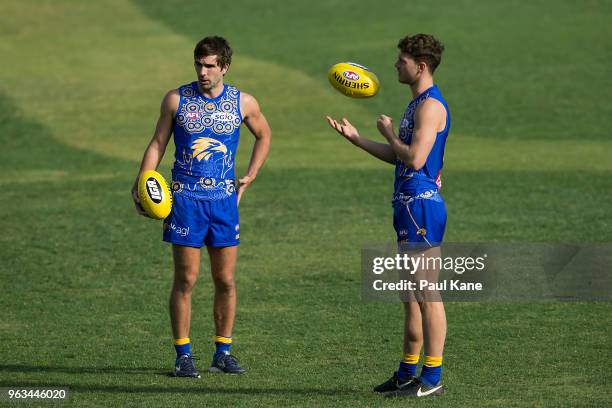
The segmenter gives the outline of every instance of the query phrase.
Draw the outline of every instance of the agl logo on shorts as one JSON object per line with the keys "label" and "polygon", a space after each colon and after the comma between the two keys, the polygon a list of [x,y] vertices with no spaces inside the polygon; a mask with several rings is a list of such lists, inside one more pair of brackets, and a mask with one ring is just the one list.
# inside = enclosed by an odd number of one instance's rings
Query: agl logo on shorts
{"label": "agl logo on shorts", "polygon": [[190,227],[184,227],[178,226],[173,223],[169,223],[171,224],[164,224],[164,228],[168,229],[169,228],[173,230],[177,234],[183,237],[184,237],[188,236],[190,231]]}

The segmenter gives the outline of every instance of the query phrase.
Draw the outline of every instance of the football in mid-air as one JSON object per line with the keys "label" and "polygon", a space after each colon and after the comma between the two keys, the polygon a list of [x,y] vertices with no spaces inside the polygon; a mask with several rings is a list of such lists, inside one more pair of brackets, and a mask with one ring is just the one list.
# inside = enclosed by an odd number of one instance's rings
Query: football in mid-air
{"label": "football in mid-air", "polygon": [[142,207],[149,216],[154,219],[164,219],[170,214],[172,206],[172,195],[168,185],[163,176],[155,170],[148,170],[143,173],[140,178],[138,184],[138,196]]}
{"label": "football in mid-air", "polygon": [[363,66],[352,62],[344,62],[333,65],[328,71],[327,76],[330,83],[333,87],[345,95],[354,98],[367,98],[376,95],[379,89],[379,81],[375,73]]}

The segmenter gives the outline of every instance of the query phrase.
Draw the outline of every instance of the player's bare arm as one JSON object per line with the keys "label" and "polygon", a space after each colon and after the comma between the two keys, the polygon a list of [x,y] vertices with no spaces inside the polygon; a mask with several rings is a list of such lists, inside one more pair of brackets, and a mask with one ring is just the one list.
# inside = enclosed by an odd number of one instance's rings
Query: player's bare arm
{"label": "player's bare arm", "polygon": [[424,165],[431,150],[435,142],[437,132],[443,130],[445,122],[445,111],[443,106],[437,101],[433,99],[428,99],[421,104],[415,113],[415,127],[411,145],[406,144],[398,138],[393,129],[392,119],[385,115],[381,115],[377,122],[378,129],[385,138],[397,156],[402,162],[416,170],[421,169]]}
{"label": "player's bare arm", "polygon": [[242,92],[241,94],[240,107],[242,114],[244,123],[256,139],[254,145],[250,161],[246,175],[238,180],[238,194],[237,199],[239,203],[243,194],[246,189],[255,179],[258,173],[268,156],[271,142],[271,129],[265,117],[261,111],[258,102],[252,95]]}
{"label": "player's bare arm", "polygon": [[357,129],[344,117],[340,123],[327,115],[326,118],[328,124],[346,139],[356,146],[364,150],[373,156],[387,163],[394,164],[396,160],[396,156],[395,153],[389,144],[381,143],[377,142],[361,137]]}
{"label": "player's bare arm", "polygon": [[132,188],[132,196],[137,212],[142,215],[147,216],[141,206],[138,196],[138,180],[143,172],[149,170],[156,170],[163,157],[172,132],[173,119],[177,110],[180,98],[177,89],[168,92],[162,101],[160,109],[160,115],[157,122],[154,134],[144,153],[139,172]]}

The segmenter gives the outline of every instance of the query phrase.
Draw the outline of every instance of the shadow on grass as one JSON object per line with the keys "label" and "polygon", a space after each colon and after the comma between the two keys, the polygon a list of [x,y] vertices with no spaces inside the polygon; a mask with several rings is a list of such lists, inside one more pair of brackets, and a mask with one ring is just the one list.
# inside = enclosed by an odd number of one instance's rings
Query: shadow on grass
{"label": "shadow on grass", "polygon": [[[110,385],[90,384],[76,384],[69,381],[46,381],[20,380],[14,381],[0,380],[0,387],[43,388],[67,388],[72,392],[136,393],[180,393],[186,391],[207,394],[279,395],[283,394],[292,395],[308,395],[312,394],[330,396],[354,396],[361,393],[364,395],[372,393],[368,391],[349,389],[345,386],[341,388],[287,387],[258,387],[242,386],[238,383],[233,383],[228,389],[205,383],[206,373],[202,379],[176,379],[176,384],[170,383],[166,386],[155,385],[147,386]],[[24,366],[16,365],[2,365],[0,369],[0,373],[5,372],[55,372],[73,374],[91,373],[128,374],[133,373],[161,375],[174,378],[169,372],[151,368],[136,368],[114,367],[94,368],[72,367]],[[195,388],[199,383],[203,386]],[[219,374],[209,374],[213,377]]]}
{"label": "shadow on grass", "polygon": [[94,374],[113,373],[122,374],[120,373],[133,374],[152,374],[165,375],[169,373],[169,370],[162,370],[157,367],[80,367],[58,366],[38,366],[16,365],[0,365],[0,373],[7,372],[11,372],[30,373],[34,372],[43,373],[47,373],[51,372],[56,373],[81,374],[85,374],[89,373]]}
{"label": "shadow on grass", "polygon": [[80,174],[84,171],[97,173],[104,172],[118,172],[125,168],[134,167],[129,162],[69,146],[53,138],[51,129],[42,122],[31,116],[31,111],[21,111],[10,95],[0,91],[0,142],[2,146],[0,153],[0,168],[4,170],[25,172],[32,171],[67,173],[72,176]]}

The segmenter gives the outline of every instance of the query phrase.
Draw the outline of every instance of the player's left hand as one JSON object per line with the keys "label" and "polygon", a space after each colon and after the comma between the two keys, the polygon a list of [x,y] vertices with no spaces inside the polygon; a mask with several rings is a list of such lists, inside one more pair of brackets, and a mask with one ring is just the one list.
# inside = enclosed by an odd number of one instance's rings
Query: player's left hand
{"label": "player's left hand", "polygon": [[250,176],[243,176],[245,177],[239,179],[238,181],[237,192],[237,202],[239,205],[242,196],[247,187],[253,182],[255,178]]}
{"label": "player's left hand", "polygon": [[377,122],[377,127],[379,131],[385,138],[394,137],[392,119],[388,116],[381,114],[378,119]]}
{"label": "player's left hand", "polygon": [[141,215],[146,217],[151,218],[146,212],[142,206],[141,203],[140,199],[138,195],[138,187],[136,183],[135,183],[131,191],[131,193],[132,199],[135,205],[136,211]]}

